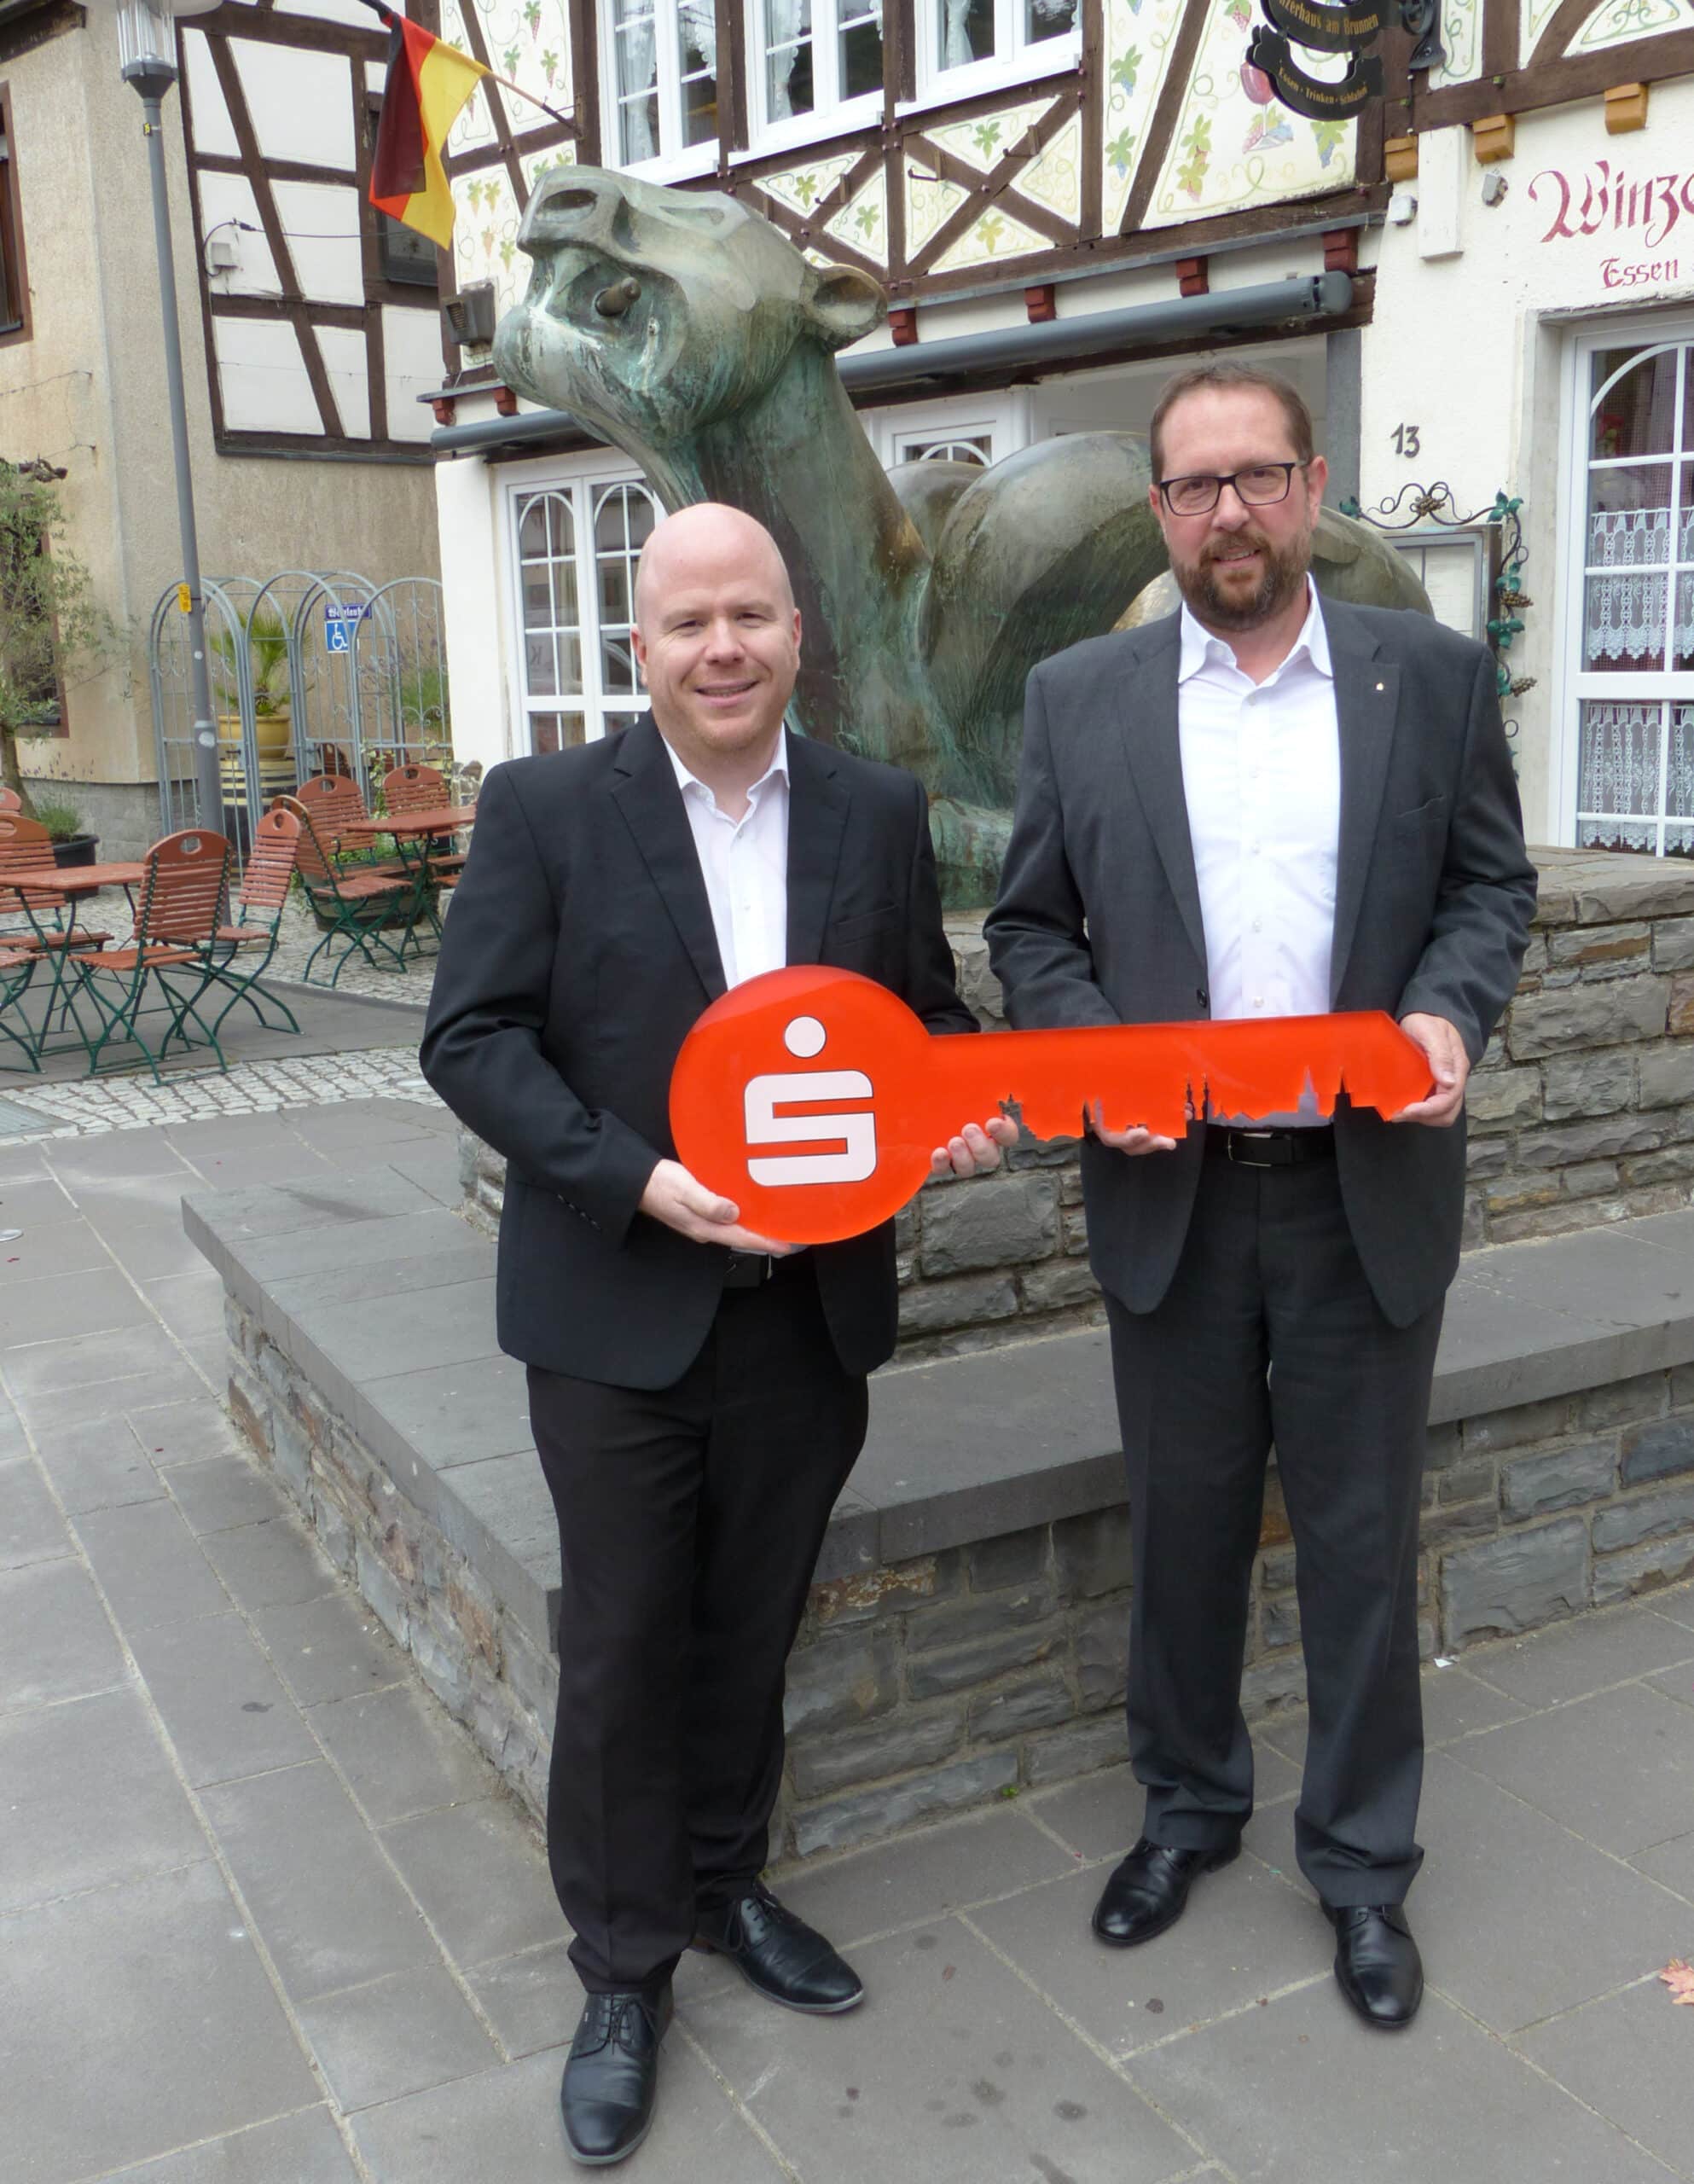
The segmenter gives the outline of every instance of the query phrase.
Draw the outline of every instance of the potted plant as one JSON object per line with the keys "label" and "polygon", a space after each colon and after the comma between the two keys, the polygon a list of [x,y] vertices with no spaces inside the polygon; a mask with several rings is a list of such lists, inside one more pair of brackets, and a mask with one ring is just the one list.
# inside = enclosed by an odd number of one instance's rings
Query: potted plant
{"label": "potted plant", "polygon": [[87,566],[64,543],[65,514],[55,486],[63,473],[39,460],[19,467],[0,460],[0,781],[17,793],[26,816],[38,816],[22,779],[19,741],[57,733],[61,729],[61,694],[79,666],[86,674],[98,671],[114,636],[109,618],[95,602]]}
{"label": "potted plant", "polygon": [[[268,777],[268,770],[286,758],[291,741],[291,688],[287,633],[280,616],[267,607],[248,614],[239,632],[223,628],[208,631],[208,649],[223,662],[225,687],[232,692],[236,685],[237,646],[245,643],[252,689],[256,739],[262,781]],[[240,786],[241,723],[238,708],[219,712],[217,725],[226,792]]]}
{"label": "potted plant", "polygon": [[47,830],[51,841],[55,864],[61,868],[94,864],[99,837],[83,831],[82,814],[75,805],[67,801],[42,799],[35,804],[34,816]]}

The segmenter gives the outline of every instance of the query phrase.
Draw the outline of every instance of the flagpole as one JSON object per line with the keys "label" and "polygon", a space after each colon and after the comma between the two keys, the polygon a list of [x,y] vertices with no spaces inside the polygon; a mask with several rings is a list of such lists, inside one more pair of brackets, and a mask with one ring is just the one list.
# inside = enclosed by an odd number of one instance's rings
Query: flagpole
{"label": "flagpole", "polygon": [[[536,94],[482,64],[478,64],[489,79],[533,104],[574,136],[578,134],[577,125]],[[362,0],[387,26],[393,27],[403,19],[382,0]]]}

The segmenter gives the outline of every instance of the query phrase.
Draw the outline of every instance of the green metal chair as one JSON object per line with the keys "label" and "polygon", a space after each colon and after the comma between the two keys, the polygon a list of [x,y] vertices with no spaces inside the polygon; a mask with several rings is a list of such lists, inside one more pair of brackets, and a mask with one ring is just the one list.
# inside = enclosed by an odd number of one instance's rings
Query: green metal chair
{"label": "green metal chair", "polygon": [[[222,834],[189,828],[164,838],[148,851],[131,944],[70,957],[81,981],[78,998],[87,996],[99,1014],[102,1029],[91,1038],[78,1021],[91,1075],[100,1074],[102,1054],[113,1041],[139,1046],[156,1083],[161,1081],[159,1066],[174,1039],[193,1045],[185,1027],[191,1019],[217,1056],[220,1070],[229,1066],[212,1030],[195,1006],[212,978],[206,959],[224,904],[231,846]],[[171,1025],[155,1048],[141,1029],[143,1015],[168,1013]],[[165,1002],[164,1012],[142,1007],[149,979],[155,980]],[[169,973],[189,973],[179,985]]]}
{"label": "green metal chair", "polygon": [[[313,966],[339,940],[345,941],[327,983],[334,988],[350,960],[357,953],[374,969],[405,970],[404,947],[415,921],[419,890],[415,880],[363,868],[340,868],[318,832],[312,814],[299,799],[284,796],[276,802],[300,822],[296,853],[296,871],[310,907],[328,928],[301,972],[304,981],[310,983]],[[398,911],[403,917],[401,944],[397,949],[382,931],[386,921]],[[389,959],[388,966],[380,961],[375,950]]]}

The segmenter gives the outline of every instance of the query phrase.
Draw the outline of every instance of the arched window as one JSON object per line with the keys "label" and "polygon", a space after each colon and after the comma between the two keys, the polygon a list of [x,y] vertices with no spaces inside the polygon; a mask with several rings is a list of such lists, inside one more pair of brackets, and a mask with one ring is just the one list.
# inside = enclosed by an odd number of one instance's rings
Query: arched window
{"label": "arched window", "polygon": [[659,516],[652,496],[639,481],[568,479],[513,494],[513,514],[520,637],[520,745],[538,754],[595,739],[638,717],[647,707],[631,645],[635,574],[639,552]]}

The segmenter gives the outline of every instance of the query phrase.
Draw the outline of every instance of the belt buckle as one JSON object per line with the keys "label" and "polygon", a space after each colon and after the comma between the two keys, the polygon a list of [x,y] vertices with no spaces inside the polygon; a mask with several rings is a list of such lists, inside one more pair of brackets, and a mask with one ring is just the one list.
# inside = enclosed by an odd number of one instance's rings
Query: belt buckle
{"label": "belt buckle", "polygon": [[1227,1141],[1228,1157],[1232,1163],[1253,1169],[1268,1170],[1278,1165],[1272,1159],[1256,1160],[1239,1156],[1236,1149],[1238,1141],[1242,1139],[1259,1140],[1268,1145],[1275,1134],[1269,1130],[1232,1130]]}

